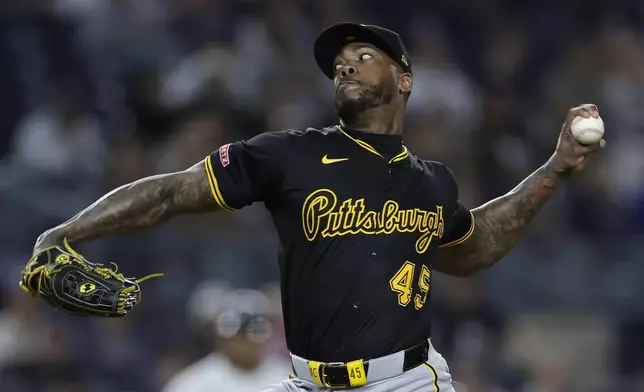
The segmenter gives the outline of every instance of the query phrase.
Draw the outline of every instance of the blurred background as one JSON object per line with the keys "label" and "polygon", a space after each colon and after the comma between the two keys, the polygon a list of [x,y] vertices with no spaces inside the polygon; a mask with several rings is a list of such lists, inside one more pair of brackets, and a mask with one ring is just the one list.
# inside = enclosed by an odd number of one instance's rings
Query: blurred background
{"label": "blurred background", "polygon": [[143,176],[187,168],[226,142],[244,139],[261,132],[335,125],[331,84],[315,66],[311,44],[321,29],[340,20],[379,24],[401,32],[414,62],[414,86],[408,106],[405,143],[417,156],[447,162],[459,179],[463,201],[472,208],[507,191],[550,157],[568,108],[583,103],[596,102],[607,125],[608,148],[555,195],[515,250],[497,266],[470,279],[453,279],[438,274],[433,280],[433,343],[448,361],[462,392],[589,392],[644,391],[644,28],[644,2],[637,0],[484,0],[385,1],[375,0],[5,0],[0,6],[0,259],[3,274],[0,286],[0,389],[4,392],[257,391],[286,377],[290,369],[284,341],[277,284],[276,236],[263,206],[256,205],[236,213],[178,220],[140,234],[97,241],[78,248],[92,260],[116,261],[131,276],[163,271],[167,277],[145,282],[143,304],[125,320],[77,319],[56,312],[18,290],[19,274],[39,233],[65,220],[112,188]]}

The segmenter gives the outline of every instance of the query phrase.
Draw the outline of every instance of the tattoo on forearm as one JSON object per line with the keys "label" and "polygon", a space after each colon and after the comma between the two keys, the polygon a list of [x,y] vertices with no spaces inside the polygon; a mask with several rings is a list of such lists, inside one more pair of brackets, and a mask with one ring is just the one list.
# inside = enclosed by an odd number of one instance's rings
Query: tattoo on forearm
{"label": "tattoo on forearm", "polygon": [[480,229],[479,244],[477,256],[482,264],[493,264],[511,250],[525,230],[529,222],[534,218],[556,189],[559,177],[555,172],[543,167],[530,176],[509,193],[482,206],[473,211]]}
{"label": "tattoo on forearm", "polygon": [[445,249],[443,262],[439,262],[439,268],[456,275],[468,275],[481,269],[486,268],[496,263],[516,245],[527,226],[551,197],[561,180],[561,175],[545,165],[533,173],[507,194],[472,210],[476,221],[476,228],[473,237],[462,245]]}
{"label": "tattoo on forearm", "polygon": [[176,214],[202,212],[216,209],[216,203],[211,194],[203,162],[186,171],[148,177],[120,187],[107,194],[66,222],[42,234],[36,242],[35,251],[61,243],[64,237],[70,242],[79,242],[105,236],[123,234],[158,225]]}

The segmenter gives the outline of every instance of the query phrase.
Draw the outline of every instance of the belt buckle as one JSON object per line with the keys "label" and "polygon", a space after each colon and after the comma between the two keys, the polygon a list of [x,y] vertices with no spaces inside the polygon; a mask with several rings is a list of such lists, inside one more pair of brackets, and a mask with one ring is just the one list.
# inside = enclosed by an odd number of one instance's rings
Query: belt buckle
{"label": "belt buckle", "polygon": [[342,362],[332,362],[330,363],[325,363],[321,372],[320,373],[320,379],[324,387],[332,390],[345,389],[349,386],[346,384],[339,384],[333,385],[327,381],[326,372],[327,367],[334,367],[347,366]]}

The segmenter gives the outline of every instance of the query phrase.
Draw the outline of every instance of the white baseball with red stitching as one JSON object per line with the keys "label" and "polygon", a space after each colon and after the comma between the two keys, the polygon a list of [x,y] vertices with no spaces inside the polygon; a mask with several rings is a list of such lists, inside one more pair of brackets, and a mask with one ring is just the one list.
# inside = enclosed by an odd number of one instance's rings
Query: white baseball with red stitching
{"label": "white baseball with red stitching", "polygon": [[573,136],[579,143],[586,144],[594,144],[600,142],[604,134],[604,124],[601,118],[593,118],[595,117],[586,118],[581,116],[577,116],[572,120],[571,127],[571,132]]}

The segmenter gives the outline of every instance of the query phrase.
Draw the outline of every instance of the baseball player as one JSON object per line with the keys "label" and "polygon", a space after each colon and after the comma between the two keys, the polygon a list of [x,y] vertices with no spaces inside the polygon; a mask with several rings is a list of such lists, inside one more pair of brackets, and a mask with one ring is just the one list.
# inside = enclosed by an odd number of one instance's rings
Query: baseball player
{"label": "baseball player", "polygon": [[[185,171],[147,177],[113,190],[68,221],[43,233],[37,240],[32,258],[21,283],[27,290],[65,303],[64,309],[91,311],[97,284],[113,275],[93,276],[84,265],[73,279],[55,274],[63,267],[72,272],[69,261],[58,269],[42,264],[70,253],[72,261],[81,259],[69,244],[155,226],[179,214],[231,211],[262,201],[271,214],[281,242],[278,253],[287,344],[292,355],[293,375],[266,391],[275,392],[318,391],[356,388],[366,391],[454,391],[446,362],[432,345],[429,337],[431,306],[429,302],[433,270],[455,276],[469,276],[498,262],[518,241],[532,219],[560,185],[587,163],[589,157],[606,142],[581,146],[570,134],[570,122],[575,116],[598,117],[595,105],[582,105],[569,111],[551,158],[507,194],[471,210],[459,201],[458,184],[451,170],[442,163],[418,159],[403,144],[403,121],[406,103],[413,86],[412,61],[397,33],[378,26],[347,23],[331,26],[320,35],[314,45],[314,56],[322,72],[331,79],[339,124],[322,129],[290,130],[264,133],[250,139],[221,146],[202,161]],[[137,304],[138,281],[121,280],[128,294],[115,294],[112,315],[123,316]],[[56,290],[56,278],[65,280],[66,291]],[[104,309],[110,297],[102,296]],[[34,273],[44,267],[45,274]]]}

